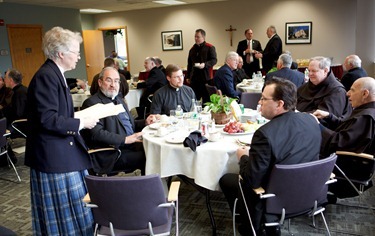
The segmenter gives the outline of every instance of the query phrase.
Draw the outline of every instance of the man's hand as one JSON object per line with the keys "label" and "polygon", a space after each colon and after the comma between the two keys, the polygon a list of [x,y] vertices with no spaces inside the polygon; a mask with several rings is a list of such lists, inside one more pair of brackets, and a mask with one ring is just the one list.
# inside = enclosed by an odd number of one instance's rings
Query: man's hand
{"label": "man's hand", "polygon": [[250,148],[246,146],[238,148],[236,153],[238,161],[240,161],[240,160],[243,155],[247,155],[249,154],[249,150]]}
{"label": "man's hand", "polygon": [[80,119],[82,123],[83,121],[83,128],[87,129],[91,129],[94,128],[99,121],[100,120],[90,117],[86,117],[82,119]]}
{"label": "man's hand", "polygon": [[145,123],[147,124],[145,125],[149,125],[158,121],[158,119],[159,121],[161,116],[158,114],[152,114],[148,116]]}
{"label": "man's hand", "polygon": [[205,63],[199,63],[201,64],[197,67],[200,69],[203,69],[205,67]]}
{"label": "man's hand", "polygon": [[329,117],[329,112],[321,110],[317,109],[319,110],[314,111],[313,114],[315,116],[319,119],[322,119],[327,117],[328,115]]}
{"label": "man's hand", "polygon": [[125,144],[131,144],[137,142],[142,142],[142,137],[143,133],[141,132],[137,132],[139,133],[135,133],[129,136],[125,137]]}
{"label": "man's hand", "polygon": [[254,54],[255,58],[260,59],[258,58],[263,58],[263,54],[258,52],[257,52]]}

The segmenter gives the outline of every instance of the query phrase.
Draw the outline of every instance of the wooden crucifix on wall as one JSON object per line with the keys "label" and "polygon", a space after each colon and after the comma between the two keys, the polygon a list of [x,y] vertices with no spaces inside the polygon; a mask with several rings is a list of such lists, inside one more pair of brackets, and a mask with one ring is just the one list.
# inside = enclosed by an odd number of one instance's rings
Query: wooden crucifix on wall
{"label": "wooden crucifix on wall", "polygon": [[227,28],[226,31],[228,31],[230,35],[230,46],[233,46],[233,31],[237,31],[236,30],[234,27],[233,29],[231,24],[228,30]]}

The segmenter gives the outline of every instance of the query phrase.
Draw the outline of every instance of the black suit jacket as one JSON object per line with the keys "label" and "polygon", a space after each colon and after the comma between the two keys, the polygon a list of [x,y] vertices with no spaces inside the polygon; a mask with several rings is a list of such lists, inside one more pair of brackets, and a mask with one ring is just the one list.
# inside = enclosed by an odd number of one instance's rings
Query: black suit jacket
{"label": "black suit jacket", "polygon": [[[110,116],[100,120],[94,128],[90,130],[85,130],[81,132],[84,139],[89,147],[91,148],[114,147],[119,148],[125,146],[125,137],[128,135],[123,124],[118,116]],[[95,94],[89,98],[85,100],[82,106],[82,109],[92,106],[99,103],[104,104],[112,103],[112,100],[104,95],[101,91],[100,91]],[[133,131],[137,131],[141,129],[144,125],[144,120],[139,120],[135,122],[123,100],[119,95],[115,98],[118,104],[122,104],[126,112],[130,119],[132,125]]]}
{"label": "black suit jacket", "polygon": [[304,75],[303,73],[299,71],[291,70],[290,68],[284,67],[279,70],[266,74],[266,78],[265,79],[266,81],[270,79],[270,78],[277,77],[287,79],[294,83],[297,87],[297,88],[301,86],[304,82]]}
{"label": "black suit jacket", "polygon": [[25,158],[25,165],[42,172],[51,173],[63,173],[82,170],[90,168],[91,166],[86,146],[81,136],[78,131],[79,129],[80,120],[74,118],[74,110],[73,103],[69,88],[67,88],[65,80],[58,67],[52,60],[48,59],[35,74],[28,87],[28,96],[27,100],[28,116],[27,114],[29,132],[27,136]]}
{"label": "black suit jacket", "polygon": [[262,62],[263,66],[263,69],[266,73],[271,69],[278,59],[278,58],[282,53],[282,41],[280,37],[276,34],[268,41],[268,42],[263,52],[263,58]]}
{"label": "black suit jacket", "polygon": [[367,76],[367,72],[362,68],[361,67],[357,67],[350,70],[348,72],[342,76],[341,81],[341,82],[344,86],[347,92],[348,91],[349,91],[351,87],[355,80],[359,79],[357,78],[365,77]]}
{"label": "black suit jacket", "polygon": [[12,89],[13,93],[9,106],[4,107],[3,112],[4,115],[7,119],[7,126],[10,127],[10,125],[14,120],[26,118],[27,114],[27,103],[27,87],[21,84],[18,84]]}
{"label": "black suit jacket", "polygon": [[150,108],[151,106],[149,101],[148,100],[148,96],[155,93],[157,90],[167,84],[167,82],[165,74],[159,69],[155,66],[155,67],[151,69],[148,78],[145,82],[137,84],[137,89],[144,88],[145,88],[145,90],[142,95],[140,99],[140,107],[146,107]]}
{"label": "black suit jacket", "polygon": [[[246,55],[243,54],[243,53],[248,47],[247,43],[247,39],[246,39],[239,42],[237,48],[237,52],[243,59],[244,65],[243,63],[243,68],[248,76],[251,78],[254,71],[255,72],[260,71],[259,64],[259,60],[255,58],[254,54],[253,57],[254,61],[251,63],[250,64],[246,62]],[[262,48],[261,43],[257,40],[252,39],[252,49],[257,51],[262,52]]]}

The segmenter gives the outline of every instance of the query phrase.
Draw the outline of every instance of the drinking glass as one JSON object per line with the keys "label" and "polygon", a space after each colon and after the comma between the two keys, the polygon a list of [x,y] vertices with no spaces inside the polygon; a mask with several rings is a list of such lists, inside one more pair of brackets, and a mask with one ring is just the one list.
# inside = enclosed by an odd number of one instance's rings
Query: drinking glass
{"label": "drinking glass", "polygon": [[196,106],[197,112],[199,115],[202,111],[202,102],[200,101],[196,101]]}
{"label": "drinking glass", "polygon": [[170,120],[173,126],[176,126],[174,125],[178,124],[178,119],[176,117],[176,110],[170,110]]}

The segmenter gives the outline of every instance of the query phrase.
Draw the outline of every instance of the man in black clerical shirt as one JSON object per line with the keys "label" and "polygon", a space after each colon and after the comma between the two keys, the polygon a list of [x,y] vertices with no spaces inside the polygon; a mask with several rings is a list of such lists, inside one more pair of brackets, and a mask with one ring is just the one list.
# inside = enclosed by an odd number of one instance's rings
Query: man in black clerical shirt
{"label": "man in black clerical shirt", "polygon": [[189,87],[183,84],[184,80],[184,76],[182,71],[177,65],[171,64],[167,66],[166,71],[167,79],[169,83],[158,90],[154,94],[153,100],[151,108],[151,114],[165,114],[169,115],[170,111],[176,109],[177,106],[180,105],[184,112],[190,111],[192,104],[192,99],[195,99],[195,94],[193,90]]}

